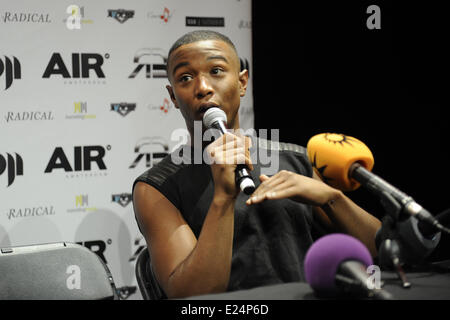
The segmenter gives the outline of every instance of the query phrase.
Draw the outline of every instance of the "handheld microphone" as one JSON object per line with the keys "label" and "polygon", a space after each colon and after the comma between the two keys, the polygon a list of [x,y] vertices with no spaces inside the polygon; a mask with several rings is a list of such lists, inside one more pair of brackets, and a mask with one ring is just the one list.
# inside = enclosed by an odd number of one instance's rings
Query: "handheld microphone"
{"label": "handheld microphone", "polygon": [[[203,123],[206,128],[213,128],[218,130],[223,136],[227,131],[226,126],[227,118],[225,112],[219,108],[213,107],[207,110],[204,115],[203,119]],[[255,190],[255,185],[253,179],[250,174],[246,165],[242,164],[238,164],[236,170],[235,175],[236,175],[235,179],[236,183],[244,193],[248,195],[252,194]]]}
{"label": "handheld microphone", "polygon": [[318,296],[329,297],[337,296],[341,293],[357,298],[371,298],[385,300],[392,299],[392,295],[381,288],[381,274],[368,275],[368,267],[373,265],[372,258],[367,248],[357,239],[345,234],[336,233],[325,236],[314,242],[308,250],[305,257],[304,268],[306,280]]}
{"label": "handheld microphone", "polygon": [[314,136],[309,141],[307,145],[307,152],[310,160],[315,171],[322,177],[323,181],[331,186],[344,191],[349,191],[357,189],[361,184],[370,191],[378,196],[382,196],[386,195],[396,200],[401,206],[402,211],[407,214],[416,218],[424,223],[431,225],[434,230],[450,233],[450,229],[445,227],[425,209],[416,202],[412,198],[371,172],[374,162],[373,155],[365,144],[358,139],[341,134],[323,133]]}

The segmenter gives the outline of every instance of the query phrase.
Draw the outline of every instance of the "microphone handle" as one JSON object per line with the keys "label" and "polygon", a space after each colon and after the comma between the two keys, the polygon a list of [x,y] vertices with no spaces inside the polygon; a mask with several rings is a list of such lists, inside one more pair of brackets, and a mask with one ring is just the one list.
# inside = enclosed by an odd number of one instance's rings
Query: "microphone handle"
{"label": "microphone handle", "polygon": [[401,202],[401,204],[405,205],[413,199],[401,191],[366,169],[358,163],[354,163],[350,168],[349,172],[349,176],[357,181],[368,189],[374,194],[378,194],[382,192],[387,192],[397,200]]}
{"label": "microphone handle", "polygon": [[[253,179],[250,174],[246,165],[242,164],[238,164],[235,171],[235,177],[236,185],[240,186],[241,191],[248,195],[252,194],[256,188]],[[226,134],[227,130],[223,121],[215,121],[212,125],[212,127],[220,131],[222,134]]]}
{"label": "microphone handle", "polygon": [[223,136],[227,131],[227,129],[224,122],[222,121],[215,121],[212,125],[212,127],[220,131]]}
{"label": "microphone handle", "polygon": [[337,287],[341,289],[344,293],[354,295],[358,298],[366,298],[378,300],[390,300],[394,298],[391,293],[380,288],[376,288],[370,289],[368,286],[368,281],[369,277],[366,272],[366,268],[360,261],[348,260],[341,263],[339,266],[335,276],[335,283]]}
{"label": "microphone handle", "polygon": [[366,169],[358,163],[354,163],[350,168],[349,172],[349,176],[359,182],[373,193],[377,195],[386,192],[395,199],[402,205],[404,211],[408,214],[415,217],[420,220],[424,220],[432,224],[436,224],[431,214],[417,203],[409,196],[393,186],[381,178]]}
{"label": "microphone handle", "polygon": [[236,169],[235,176],[236,184],[240,186],[241,191],[248,195],[250,195],[254,192],[256,188],[253,179],[248,171],[246,166],[241,164],[239,165],[238,165]]}

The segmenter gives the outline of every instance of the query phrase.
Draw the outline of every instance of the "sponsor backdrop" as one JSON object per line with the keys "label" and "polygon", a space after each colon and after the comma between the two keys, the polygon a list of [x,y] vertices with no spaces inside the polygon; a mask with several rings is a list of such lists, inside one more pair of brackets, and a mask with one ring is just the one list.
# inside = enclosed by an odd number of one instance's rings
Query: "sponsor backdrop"
{"label": "sponsor backdrop", "polygon": [[[27,1],[10,1],[2,3],[0,14],[0,193],[0,247],[7,247],[65,241],[80,243],[95,252],[106,262],[112,273],[117,287],[122,288],[123,298],[140,299],[134,272],[136,254],[146,245],[136,225],[131,199],[131,189],[134,179],[182,142],[179,136],[172,137],[173,130],[185,127],[179,112],[173,106],[165,88],[167,81],[165,66],[169,47],[181,34],[198,29],[212,29],[226,34],[235,42],[243,66],[247,67],[252,65],[251,38],[251,0],[129,1]],[[253,107],[252,86],[251,82],[241,106],[241,122],[244,129],[253,128]]]}

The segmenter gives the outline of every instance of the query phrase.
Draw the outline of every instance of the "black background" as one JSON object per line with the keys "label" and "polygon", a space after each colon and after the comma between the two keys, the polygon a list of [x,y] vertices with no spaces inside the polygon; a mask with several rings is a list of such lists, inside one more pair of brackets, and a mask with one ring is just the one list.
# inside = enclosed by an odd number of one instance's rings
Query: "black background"
{"label": "black background", "polygon": [[[434,215],[450,208],[448,156],[449,137],[447,133],[449,77],[447,66],[450,58],[446,43],[448,39],[446,11],[442,5],[431,2],[415,3],[403,1],[341,1],[289,2],[289,6],[284,3],[253,1],[252,7],[253,51],[253,68],[252,72],[255,118],[255,129],[280,128],[280,141],[295,143],[305,146],[313,135],[324,132],[344,133],[362,140],[374,153],[375,165],[372,171],[411,196]],[[361,188],[347,195],[364,208],[380,218],[385,214],[377,199]],[[370,14],[365,12],[370,4],[377,4],[381,10],[381,30],[369,30],[365,23]],[[450,237],[443,235],[439,246],[429,259],[438,260],[449,257]]]}

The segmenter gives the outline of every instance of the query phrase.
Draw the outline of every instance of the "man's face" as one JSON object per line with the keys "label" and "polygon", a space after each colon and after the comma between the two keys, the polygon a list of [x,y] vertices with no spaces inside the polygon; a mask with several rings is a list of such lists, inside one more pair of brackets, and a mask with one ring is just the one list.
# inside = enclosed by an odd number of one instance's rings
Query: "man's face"
{"label": "man's face", "polygon": [[248,79],[248,70],[240,71],[240,62],[234,50],[225,42],[218,40],[205,40],[183,45],[173,51],[169,58],[169,64],[168,77],[171,84],[166,87],[176,108],[179,108],[186,122],[188,131],[193,135],[194,121],[201,121],[206,110],[211,107],[218,106],[227,114],[227,127],[235,129],[239,128],[238,112],[240,103],[240,97],[245,95]]}

